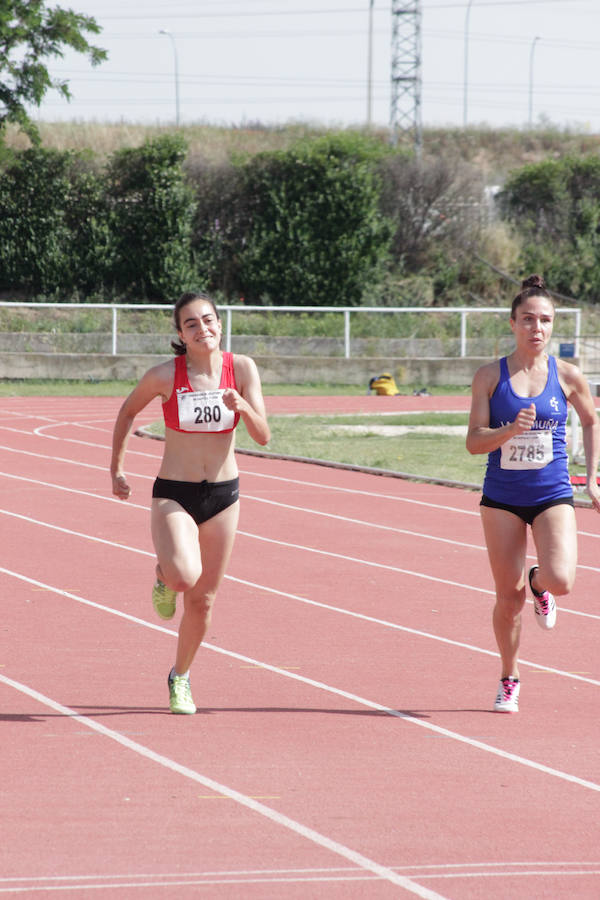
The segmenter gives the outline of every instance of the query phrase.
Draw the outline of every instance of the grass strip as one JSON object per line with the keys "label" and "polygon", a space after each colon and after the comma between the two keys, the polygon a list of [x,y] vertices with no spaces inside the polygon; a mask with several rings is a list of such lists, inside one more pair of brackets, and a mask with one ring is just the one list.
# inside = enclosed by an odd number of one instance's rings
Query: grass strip
{"label": "grass strip", "polygon": [[[0,379],[0,396],[126,396],[136,385],[136,380],[112,380],[102,381],[94,379],[70,380],[26,379],[5,379]],[[367,394],[367,385],[309,383],[307,384],[268,384],[263,386],[264,396],[359,396]],[[468,396],[471,387],[450,385],[448,386],[436,386],[428,389],[432,395],[445,395]],[[408,396],[424,386],[420,385],[400,385],[400,394]]]}
{"label": "grass strip", "polygon": [[[379,417],[375,416],[269,416],[272,438],[265,450],[273,453],[314,459],[356,466],[394,471],[473,484],[482,484],[485,458],[472,456],[466,452],[464,435],[444,433],[444,426],[467,426],[467,416],[458,414],[430,414],[422,416],[404,415]],[[239,449],[257,449],[243,428],[238,429],[236,444]],[[383,434],[378,430],[382,427],[405,427],[410,430],[397,435]],[[417,430],[434,426],[435,433]]]}

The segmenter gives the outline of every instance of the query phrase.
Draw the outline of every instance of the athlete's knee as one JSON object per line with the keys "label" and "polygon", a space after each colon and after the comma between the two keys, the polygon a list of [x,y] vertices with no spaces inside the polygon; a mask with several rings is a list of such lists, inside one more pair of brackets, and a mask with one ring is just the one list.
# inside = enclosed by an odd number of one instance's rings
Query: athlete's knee
{"label": "athlete's knee", "polygon": [[[536,580],[538,585],[541,586],[541,590],[547,590],[554,595],[561,596],[569,594],[572,590],[575,578],[575,574],[570,567],[565,565],[561,567],[552,567],[546,572],[542,571]],[[536,588],[540,591],[540,586]]]}
{"label": "athlete's knee", "polygon": [[525,601],[525,592],[524,588],[514,588],[503,591],[498,591],[496,595],[496,602],[494,614],[506,620],[514,621],[518,618],[523,608]]}
{"label": "athlete's knee", "polygon": [[214,602],[216,598],[216,592],[195,589],[191,589],[186,595],[185,600],[186,613],[206,627],[210,624]]}
{"label": "athlete's knee", "polygon": [[189,598],[191,605],[195,607],[198,610],[210,615],[216,596],[216,591],[208,590],[195,590],[191,589]]}
{"label": "athlete's knee", "polygon": [[195,586],[202,572],[192,565],[178,565],[175,563],[159,563],[157,566],[157,575],[168,587],[179,593],[184,593],[190,590]]}

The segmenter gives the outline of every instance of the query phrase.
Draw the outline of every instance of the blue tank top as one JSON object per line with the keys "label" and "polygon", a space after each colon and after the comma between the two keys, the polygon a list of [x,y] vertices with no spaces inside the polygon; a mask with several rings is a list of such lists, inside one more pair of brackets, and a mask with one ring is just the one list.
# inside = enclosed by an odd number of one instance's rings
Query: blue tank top
{"label": "blue tank top", "polygon": [[522,506],[531,506],[572,495],[566,446],[567,401],[558,378],[556,359],[549,355],[547,381],[542,393],[535,397],[522,397],[516,394],[511,385],[506,356],[500,360],[500,379],[490,400],[490,427],[496,428],[514,421],[520,409],[535,403],[536,418],[532,431],[512,438],[502,447],[489,453],[483,493],[496,502]]}

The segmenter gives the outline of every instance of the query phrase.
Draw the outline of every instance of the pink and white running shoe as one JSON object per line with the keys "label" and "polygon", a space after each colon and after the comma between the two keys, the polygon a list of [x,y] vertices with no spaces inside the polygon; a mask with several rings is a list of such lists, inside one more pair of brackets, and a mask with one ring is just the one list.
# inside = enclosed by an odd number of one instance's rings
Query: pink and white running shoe
{"label": "pink and white running shoe", "polygon": [[500,682],[494,706],[494,710],[498,712],[509,713],[514,713],[518,712],[518,702],[520,690],[520,680],[510,677],[504,677]]}
{"label": "pink and white running shoe", "polygon": [[533,595],[535,616],[538,624],[543,630],[550,630],[555,626],[557,613],[555,600],[553,595],[547,591],[540,593],[533,588],[532,579],[535,572],[538,567],[534,565],[529,572],[529,582]]}

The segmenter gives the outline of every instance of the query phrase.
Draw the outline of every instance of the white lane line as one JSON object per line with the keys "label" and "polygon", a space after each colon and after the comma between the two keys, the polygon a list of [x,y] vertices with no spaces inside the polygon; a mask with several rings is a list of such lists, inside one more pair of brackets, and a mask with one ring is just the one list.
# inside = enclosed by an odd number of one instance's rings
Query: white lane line
{"label": "white lane line", "polygon": [[[494,596],[494,591],[486,589],[395,566],[389,564],[376,562],[294,543],[279,540],[258,535],[238,529],[237,534],[252,539],[277,545],[288,549],[297,550],[357,564],[393,572],[463,589]],[[0,509],[0,513],[22,519],[31,523],[48,527],[70,534],[94,540],[93,535],[87,535],[68,529],[42,522],[33,518],[7,510]],[[73,489],[60,487],[60,489],[121,503],[117,498],[104,497]],[[8,477],[33,483],[33,479],[17,476],[8,475]],[[137,508],[149,508],[137,505]]]}
{"label": "white lane line", "polygon": [[[444,510],[460,514],[469,515],[479,517],[479,512],[403,497],[397,497],[381,493],[341,487],[294,479],[246,470],[240,467],[240,474],[258,478],[268,479],[284,482],[286,486],[295,485],[312,487],[390,501],[391,500],[427,507],[436,510]],[[79,461],[66,458],[54,457],[30,451],[22,451],[12,447],[0,445],[1,450],[69,464],[82,466],[106,472],[106,467],[84,463]],[[129,454],[159,460],[160,456],[131,449],[127,449]],[[259,502],[272,503],[283,507],[287,505],[250,495],[244,495],[251,499]],[[578,535],[595,539],[600,539],[600,534],[592,533],[585,531],[577,531]],[[289,505],[288,508],[326,516],[331,514],[296,507]],[[600,568],[579,564],[576,568],[597,572]],[[111,449],[106,446],[72,441],[99,449]],[[134,473],[129,473],[130,478],[136,477],[146,479],[150,479],[155,477]],[[424,539],[437,540],[445,540],[431,535],[421,535]],[[461,546],[477,547],[481,549],[485,548],[474,545],[457,542]],[[365,523],[372,527],[387,528],[373,523]],[[575,614],[587,614],[569,610]],[[534,559],[533,554],[528,557]]]}
{"label": "white lane line", "polygon": [[[29,887],[0,887],[0,893],[13,894],[34,892],[71,891],[75,890],[82,891],[109,889],[122,889],[172,887],[238,885],[269,884],[325,883],[377,881],[382,879],[370,874],[362,874],[351,876],[332,876],[298,877],[281,878],[268,877],[262,878],[258,877],[230,878],[189,878],[183,877],[166,880],[163,876],[157,877],[149,876],[147,881],[133,881],[130,877],[126,876],[119,880],[108,883],[99,883],[49,885],[33,885]],[[423,888],[419,896],[424,897],[437,897],[441,896]]]}
{"label": "white lane line", "polygon": [[[292,549],[338,559],[360,565],[377,568],[408,576],[483,594],[490,596],[495,596],[495,591],[460,582],[455,581],[412,570],[341,554],[331,551],[327,551],[290,542],[286,542],[238,530],[237,534],[256,540],[281,546]],[[600,620],[600,615],[578,611],[560,606],[561,612],[577,615],[596,620]],[[526,600],[527,604],[533,604],[532,600]],[[594,567],[593,571],[598,571]]]}
{"label": "white lane line", "polygon": [[[425,507],[438,511],[443,510],[463,515],[474,516],[479,518],[480,514],[478,510],[472,510],[400,496],[321,483],[257,472],[240,468],[240,475],[284,482],[286,486],[295,485],[302,487],[312,487],[322,490],[335,491],[352,495],[374,498]],[[9,452],[22,453],[44,459],[51,459],[61,462],[70,462],[75,465],[82,464],[75,461],[46,455],[29,451],[21,451],[15,448],[7,446],[0,446],[0,450],[5,450]],[[51,439],[80,444],[108,451],[112,449],[107,445],[103,445],[62,438]],[[127,455],[138,456],[160,460],[160,454],[147,453],[137,450],[128,448]],[[592,533],[584,531],[578,531],[579,535],[596,539],[600,539],[600,533]],[[129,477],[151,477],[136,475],[132,473]],[[104,470],[101,466],[89,466],[93,468]],[[19,431],[16,433],[31,434],[32,432]],[[9,431],[17,431],[17,429],[5,428]]]}
{"label": "white lane line", "polygon": [[258,502],[289,510],[313,515],[358,525],[362,527],[372,528],[394,533],[418,537],[424,540],[430,540],[460,546],[465,548],[486,551],[485,546],[470,543],[463,541],[458,541],[425,533],[421,533],[376,522],[370,522],[346,516],[305,507],[298,506],[251,495],[244,493],[243,497]]}
{"label": "white lane line", "polygon": [[[444,543],[454,546],[486,552],[485,546],[436,536],[430,534],[380,524],[303,507],[292,506],[278,501],[272,501],[249,494],[243,494],[244,499],[276,506],[280,508],[337,520],[362,527],[378,529],[430,541]],[[25,476],[0,471],[0,476],[30,483],[60,491],[87,496],[101,501],[121,504],[124,502],[112,496],[82,490]],[[600,619],[600,615],[593,614],[561,607],[565,612],[586,617]],[[271,540],[275,543],[293,547],[298,546],[245,532],[237,532],[256,539]],[[577,564],[578,569],[600,573],[600,567]],[[149,510],[149,507],[128,500],[126,505],[131,508]],[[306,552],[329,553],[326,551],[303,547]],[[155,477],[151,475],[135,475],[134,477],[151,480]],[[492,596],[494,591],[484,589],[466,588],[480,590]],[[106,471],[101,467],[79,463],[88,467]],[[527,559],[535,560],[536,556],[528,553]],[[422,574],[422,577],[434,577]],[[452,583],[442,579],[443,583]]]}
{"label": "white lane line", "polygon": [[[10,473],[0,471],[0,477],[21,481],[80,496],[85,496],[105,502],[116,503],[123,506],[124,501],[110,494],[98,494],[92,491],[88,491],[54,483],[50,483],[39,479],[34,479],[28,476],[22,476]],[[146,505],[136,504],[128,500],[126,506],[146,511],[150,511],[150,507]],[[142,476],[137,477],[153,480],[154,476]],[[106,475],[108,470],[103,470]],[[107,490],[108,488],[108,476],[107,478]],[[92,468],[98,468],[94,466],[89,466]]]}
{"label": "white lane line", "polygon": [[32,432],[34,435],[48,438],[54,440],[59,440],[60,438],[55,437],[51,435],[44,434],[45,429],[68,425],[70,423],[63,421],[55,421],[47,424],[35,427]]}
{"label": "white lane line", "polygon": [[[500,653],[473,645],[399,624],[321,602],[261,585],[259,586],[246,580],[226,575],[227,579],[261,591],[272,593],[312,606],[378,625],[405,633],[435,641],[491,657],[498,658]],[[600,686],[600,680],[595,679],[525,660],[520,658],[518,663],[523,666],[584,682],[596,686]]]}
{"label": "white lane line", "polygon": [[[0,887],[0,893],[10,894],[74,890],[123,889],[169,887],[240,885],[267,884],[296,884],[313,883],[324,884],[344,882],[371,882],[381,880],[370,874],[362,874],[351,875],[270,877],[248,876],[241,878],[227,877],[187,876],[146,876],[146,880],[125,875],[119,879],[115,876],[110,883],[102,882],[103,876],[98,876],[93,882],[70,884],[63,883],[59,885],[32,883],[28,886]],[[600,870],[583,869],[576,871],[534,870],[527,872],[461,873],[442,875],[421,875],[420,879],[451,879],[468,878],[537,876],[542,877],[600,875]]]}
{"label": "white lane line", "polygon": [[[461,508],[389,494],[344,487],[321,483],[267,474],[241,468],[240,474],[283,482],[287,485],[296,485],[300,487],[312,487],[322,490],[326,490],[379,499],[422,506],[436,510],[444,510],[461,514],[479,517],[479,511],[466,510]],[[37,435],[50,440],[87,446],[104,451],[111,452],[111,446],[60,437],[51,437],[47,435]],[[160,460],[161,454],[148,453],[127,447],[127,456],[138,456]],[[23,453],[45,459],[55,459],[46,454],[23,451],[7,446],[0,446],[0,450],[18,453]],[[0,430],[24,434],[32,436],[34,432],[0,426]],[[55,458],[62,462],[78,463],[72,460]]]}
{"label": "white lane line", "polygon": [[[80,887],[115,886],[102,883],[119,881],[131,886],[209,883],[213,884],[271,882],[292,883],[306,881],[370,881],[377,880],[370,873],[358,872],[355,867],[331,867],[213,870],[154,874],[147,872],[134,874],[128,873],[0,877],[0,884],[20,885],[25,883],[42,891],[46,885],[59,884],[69,886],[76,883]],[[479,862],[390,866],[394,870],[419,879],[441,877],[449,878],[527,875],[566,876],[588,874],[595,875],[600,873],[600,862],[578,861],[563,862],[546,860],[535,862]]]}
{"label": "white lane line", "polygon": [[358,867],[398,886],[424,900],[446,900],[441,895],[424,887],[344,845],[240,792],[152,750],[145,746],[55,701],[24,684],[13,680],[0,673],[0,681],[64,716],[69,717],[137,754],[151,761],[234,801],[240,805],[289,830],[315,844],[351,862]]}
{"label": "white lane line", "polygon": [[[497,657],[497,653],[475,646],[372,617],[346,609],[319,602],[290,593],[258,584],[226,574],[225,579],[265,592],[272,593],[309,605],[401,631],[417,636],[422,636],[427,638],[482,654]],[[139,554],[155,560],[155,553],[122,543],[79,532],[35,519],[24,515],[0,509],[0,513],[37,525],[95,543],[99,543],[118,549]],[[565,671],[520,659],[521,665],[594,685],[600,686],[600,681],[572,672]],[[471,587],[473,591],[483,590]]]}
{"label": "white lane line", "polygon": [[390,564],[377,562],[321,549],[253,534],[239,529],[237,534],[263,542],[273,544],[291,549],[314,554],[366,566],[380,569],[445,585],[488,595],[495,596],[495,592],[489,589],[481,588],[463,583],[396,566]]}
{"label": "white lane line", "polygon": [[[108,471],[108,465],[103,466],[83,463],[81,461],[71,458],[64,458],[47,454],[21,449],[4,445],[0,445],[0,450],[13,453],[18,455],[36,458],[54,462],[66,463],[76,466],[84,465],[87,467],[106,472]],[[159,462],[161,456],[134,450],[128,450],[128,454],[144,457]],[[73,442],[83,444],[97,449],[97,445],[83,442]],[[140,478],[145,476],[136,476]],[[108,450],[110,448],[103,448]]]}
{"label": "white lane line", "polygon": [[[586,875],[596,875],[600,874],[600,869],[586,869],[563,871],[548,868],[546,869],[533,869],[530,871],[521,871],[475,872],[450,873],[436,874],[422,874],[418,877],[431,880],[436,879],[482,878],[501,877],[506,878],[525,877],[550,877],[565,876],[570,877]],[[576,887],[573,885],[572,890],[576,891]],[[578,897],[575,892],[574,897]]]}
{"label": "white lane line", "polygon": [[[343,698],[361,706],[378,711],[436,734],[516,763],[540,772],[600,793],[600,784],[579,777],[498,748],[484,742],[461,734],[431,723],[405,712],[401,712],[355,694],[322,682],[221,647],[205,642],[201,646],[219,654],[293,680],[317,689]],[[121,618],[176,636],[177,632],[162,626],[156,626],[139,618],[72,593],[41,582],[16,572],[0,567],[0,572],[9,576],[52,592],[101,611],[116,615]],[[0,680],[9,680],[0,673]]]}

